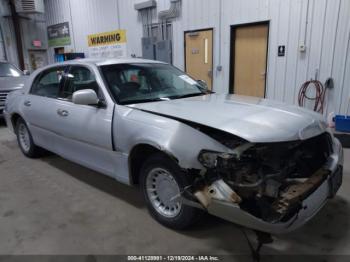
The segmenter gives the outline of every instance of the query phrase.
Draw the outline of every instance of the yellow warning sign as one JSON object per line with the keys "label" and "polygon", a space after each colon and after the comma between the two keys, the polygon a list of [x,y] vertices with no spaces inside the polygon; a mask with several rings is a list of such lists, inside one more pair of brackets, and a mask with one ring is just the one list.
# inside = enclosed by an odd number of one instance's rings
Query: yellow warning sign
{"label": "yellow warning sign", "polygon": [[88,35],[88,46],[90,47],[94,47],[112,45],[121,44],[126,43],[126,30],[117,30],[115,31],[107,32],[103,33]]}

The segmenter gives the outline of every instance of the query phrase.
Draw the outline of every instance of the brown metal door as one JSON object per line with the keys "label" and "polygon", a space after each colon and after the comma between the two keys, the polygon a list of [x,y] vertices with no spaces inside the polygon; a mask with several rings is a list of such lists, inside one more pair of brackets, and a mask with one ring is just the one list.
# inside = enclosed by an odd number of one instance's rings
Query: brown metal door
{"label": "brown metal door", "polygon": [[213,75],[213,30],[207,30],[205,31],[201,31],[191,32],[185,33],[185,46],[186,44],[185,54],[186,72],[196,80],[203,80],[207,83],[209,88],[212,89],[213,79],[212,81]]}
{"label": "brown metal door", "polygon": [[233,29],[235,38],[233,43],[234,47],[234,66],[233,89],[235,94],[259,97],[265,97],[266,68],[268,41],[268,24],[261,24],[259,25],[255,25],[243,26]]}

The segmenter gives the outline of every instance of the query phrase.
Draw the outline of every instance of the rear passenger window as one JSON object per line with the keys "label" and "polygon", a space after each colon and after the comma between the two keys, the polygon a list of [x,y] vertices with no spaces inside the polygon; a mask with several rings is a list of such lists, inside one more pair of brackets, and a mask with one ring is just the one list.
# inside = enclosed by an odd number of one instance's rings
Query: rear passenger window
{"label": "rear passenger window", "polygon": [[82,67],[74,66],[74,68],[73,66],[67,75],[66,73],[66,79],[65,84],[60,94],[60,98],[71,100],[72,98],[73,93],[80,90],[91,89],[95,91],[97,95],[101,98],[99,87],[96,81],[95,76],[88,68],[84,67]]}
{"label": "rear passenger window", "polygon": [[35,95],[53,98],[57,98],[59,93],[60,83],[62,79],[64,72],[64,68],[53,68],[46,71],[45,71],[41,74],[39,76],[35,81],[31,89],[30,93]]}

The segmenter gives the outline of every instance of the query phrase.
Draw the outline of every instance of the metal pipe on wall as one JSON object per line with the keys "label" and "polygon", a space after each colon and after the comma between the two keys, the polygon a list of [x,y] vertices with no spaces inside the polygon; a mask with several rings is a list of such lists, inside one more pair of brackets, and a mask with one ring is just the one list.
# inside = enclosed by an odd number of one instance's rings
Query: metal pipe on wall
{"label": "metal pipe on wall", "polygon": [[222,0],[220,0],[219,5],[219,12],[220,12],[218,16],[219,18],[219,37],[219,52],[218,57],[219,55],[218,64],[216,68],[217,69],[216,71],[217,73],[221,71],[222,71],[222,52],[222,24],[223,14],[222,16],[223,10],[223,5]]}
{"label": "metal pipe on wall", "polygon": [[6,60],[7,60],[7,53],[6,51],[5,40],[2,28],[2,26],[0,23],[0,44],[2,47],[3,59]]}
{"label": "metal pipe on wall", "polygon": [[9,0],[11,12],[14,28],[16,39],[17,49],[19,62],[19,66],[21,70],[25,70],[24,59],[23,46],[22,41],[20,23],[20,19],[16,11],[15,5],[15,1],[13,0]]}
{"label": "metal pipe on wall", "polygon": [[181,4],[181,0],[170,0],[170,7],[168,10],[160,11],[158,15],[159,19],[162,20],[166,20],[174,18],[177,18],[180,14]]}
{"label": "metal pipe on wall", "polygon": [[305,23],[304,28],[304,32],[303,39],[300,44],[301,44],[305,49],[308,43],[307,42],[308,27],[309,21],[310,0],[307,0],[306,11]]}
{"label": "metal pipe on wall", "polygon": [[74,49],[76,52],[75,48],[76,50],[76,42],[74,32],[75,34],[73,19],[72,13],[71,0],[68,0],[69,6],[69,13],[71,24],[70,22],[71,30],[70,28],[71,34],[71,38],[73,39]]}

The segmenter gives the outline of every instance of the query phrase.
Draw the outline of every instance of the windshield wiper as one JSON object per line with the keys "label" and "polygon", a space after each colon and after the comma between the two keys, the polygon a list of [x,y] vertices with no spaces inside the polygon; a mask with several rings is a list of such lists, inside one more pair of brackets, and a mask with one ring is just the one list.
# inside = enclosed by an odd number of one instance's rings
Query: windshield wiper
{"label": "windshield wiper", "polygon": [[141,103],[154,102],[163,101],[167,101],[170,99],[166,98],[153,98],[151,99],[139,99],[131,100],[121,101],[120,104],[123,105],[137,104]]}
{"label": "windshield wiper", "polygon": [[192,93],[194,94],[189,94],[174,96],[170,97],[170,99],[177,99],[188,98],[193,97],[206,95],[211,93]]}
{"label": "windshield wiper", "polygon": [[122,105],[126,105],[144,103],[153,102],[166,101],[178,99],[194,97],[199,96],[201,96],[214,93],[214,92],[209,91],[205,93],[196,93],[181,95],[165,97],[145,99],[138,99],[132,100],[120,101],[121,106]]}

